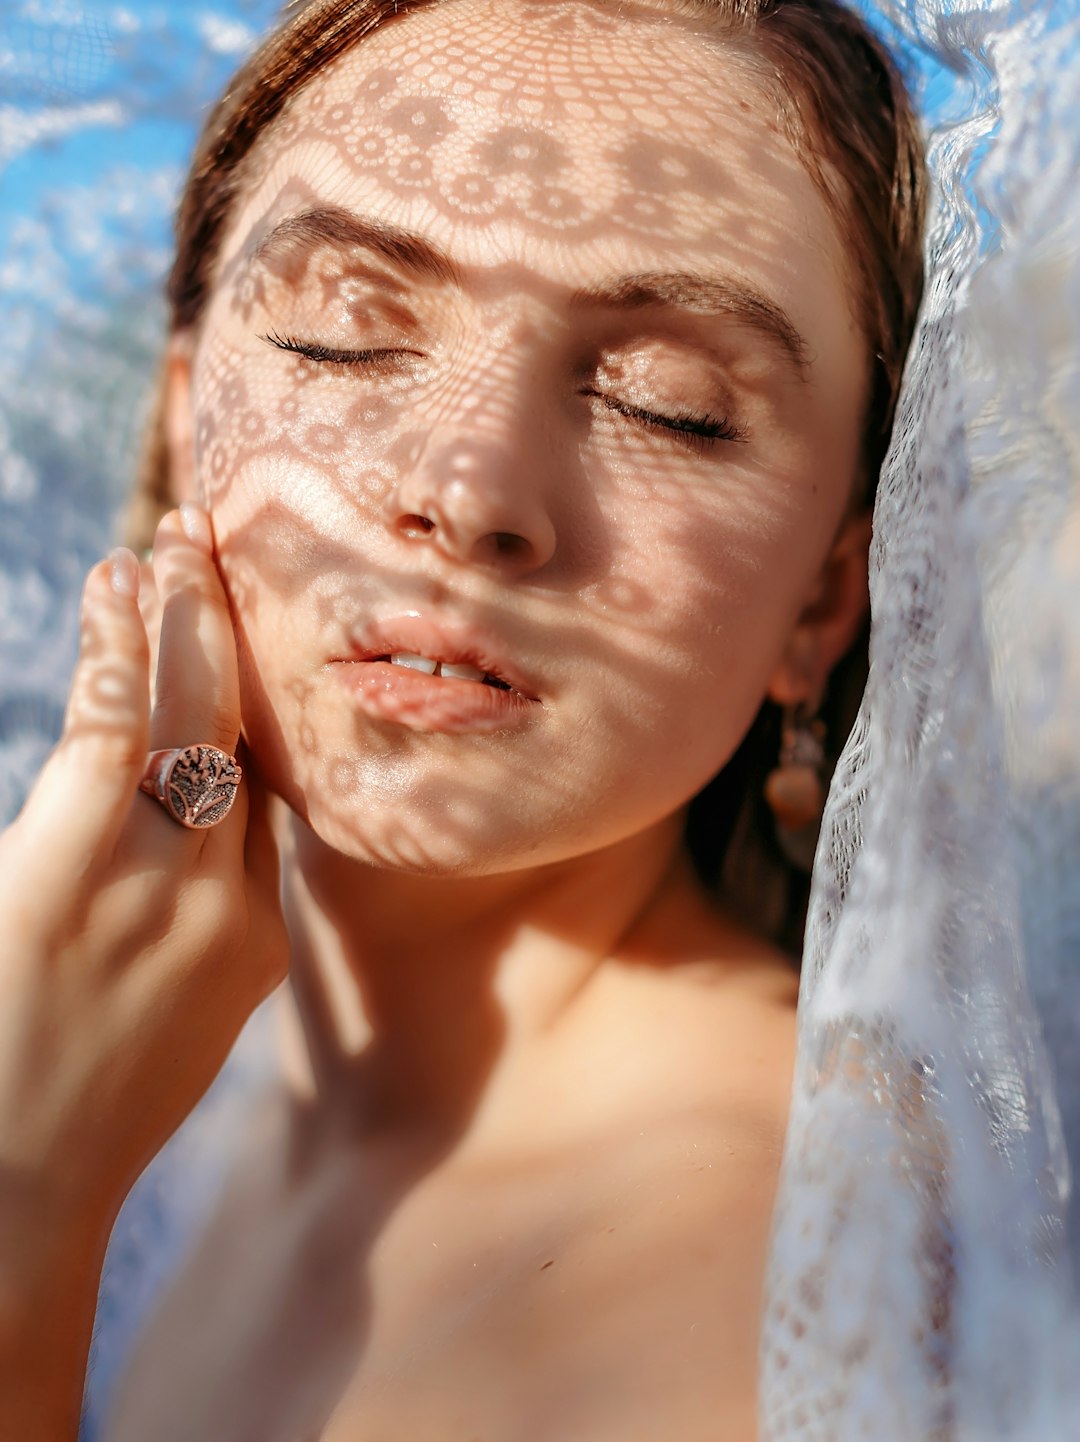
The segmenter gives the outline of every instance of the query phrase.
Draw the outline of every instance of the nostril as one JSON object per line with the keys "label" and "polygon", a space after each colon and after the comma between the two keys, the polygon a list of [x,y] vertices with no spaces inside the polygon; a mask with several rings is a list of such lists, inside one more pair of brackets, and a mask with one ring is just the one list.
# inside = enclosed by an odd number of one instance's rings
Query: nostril
{"label": "nostril", "polygon": [[492,532],[490,539],[496,553],[501,556],[508,557],[515,557],[530,550],[530,545],[526,538],[514,533],[500,532]]}
{"label": "nostril", "polygon": [[419,514],[408,514],[399,518],[398,525],[400,531],[407,536],[415,536],[429,534],[435,527],[435,523],[427,517]]}

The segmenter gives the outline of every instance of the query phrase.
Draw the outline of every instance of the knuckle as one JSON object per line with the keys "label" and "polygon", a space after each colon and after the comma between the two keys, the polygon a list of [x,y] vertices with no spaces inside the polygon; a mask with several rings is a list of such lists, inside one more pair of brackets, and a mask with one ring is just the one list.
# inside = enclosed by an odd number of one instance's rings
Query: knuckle
{"label": "knuckle", "polygon": [[289,968],[288,947],[280,942],[266,926],[264,920],[249,898],[247,905],[231,900],[218,932],[218,943],[243,962],[236,971],[239,984],[248,1004],[254,1006],[266,998],[287,976]]}
{"label": "knuckle", "polygon": [[235,706],[221,687],[215,687],[205,699],[205,723],[211,735],[227,742],[229,750],[235,747],[239,731],[240,719]]}
{"label": "knuckle", "polygon": [[253,964],[250,971],[253,1004],[258,1005],[269,997],[282,983],[287,977],[289,970],[287,957],[275,948],[265,947],[257,949],[252,959]]}
{"label": "knuckle", "polygon": [[160,744],[182,746],[209,743],[230,751],[234,749],[239,735],[240,719],[235,706],[222,689],[211,684],[194,697],[189,695],[182,680],[166,674],[158,677],[155,711],[155,731],[167,737]]}
{"label": "knuckle", "polygon": [[287,978],[290,970],[290,955],[287,947],[283,945],[262,945],[261,954],[263,962],[263,978],[266,985],[268,994]]}

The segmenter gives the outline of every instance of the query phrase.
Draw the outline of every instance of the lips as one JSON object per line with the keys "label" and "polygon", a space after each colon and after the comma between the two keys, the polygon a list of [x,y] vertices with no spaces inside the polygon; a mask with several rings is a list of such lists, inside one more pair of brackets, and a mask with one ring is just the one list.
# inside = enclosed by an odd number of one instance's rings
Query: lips
{"label": "lips", "polygon": [[512,649],[478,628],[412,612],[365,624],[353,635],[351,653],[346,659],[361,663],[381,662],[425,674],[515,692],[532,703],[539,700],[537,687],[512,655]]}
{"label": "lips", "polygon": [[525,722],[543,708],[534,684],[493,638],[469,627],[412,613],[367,624],[353,636],[349,654],[332,662],[359,708],[373,718],[423,732],[464,733],[503,730]]}

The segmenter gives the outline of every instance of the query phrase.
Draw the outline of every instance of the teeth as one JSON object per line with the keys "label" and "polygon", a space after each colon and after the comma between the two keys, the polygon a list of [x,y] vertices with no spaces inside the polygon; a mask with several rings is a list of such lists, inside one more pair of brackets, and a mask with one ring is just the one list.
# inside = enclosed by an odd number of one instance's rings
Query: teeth
{"label": "teeth", "polygon": [[391,664],[417,670],[427,674],[434,674],[438,666],[438,662],[430,660],[422,656],[408,653],[395,653],[390,656]]}
{"label": "teeth", "polygon": [[485,678],[485,672],[474,665],[443,663],[412,653],[395,653],[390,656],[391,664],[413,669],[429,675],[437,674],[444,677],[482,683]]}
{"label": "teeth", "polygon": [[485,673],[480,669],[471,665],[461,664],[451,664],[443,662],[440,667],[440,676],[461,679],[471,681],[483,681]]}

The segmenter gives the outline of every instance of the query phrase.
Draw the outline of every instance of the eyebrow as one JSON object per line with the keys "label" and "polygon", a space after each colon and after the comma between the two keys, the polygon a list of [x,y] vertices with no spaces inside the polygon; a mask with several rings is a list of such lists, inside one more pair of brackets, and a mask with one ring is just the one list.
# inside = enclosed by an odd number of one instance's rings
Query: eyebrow
{"label": "eyebrow", "polygon": [[618,309],[661,307],[677,308],[708,316],[728,315],[749,326],[780,349],[804,379],[810,363],[810,350],[806,341],[782,307],[745,282],[737,279],[708,277],[686,271],[660,271],[624,276],[575,293],[571,303],[578,307],[608,307]]}
{"label": "eyebrow", "polygon": [[[740,279],[707,276],[687,271],[652,271],[618,277],[574,292],[570,301],[571,309],[599,309],[632,310],[652,307],[683,310],[707,316],[729,315],[748,326],[779,349],[803,379],[810,364],[810,347],[782,307]],[[462,269],[444,250],[420,235],[385,222],[367,218],[337,206],[316,206],[282,220],[257,244],[248,264],[264,263],[281,254],[312,250],[322,245],[364,249],[417,276],[460,287],[463,283]]]}
{"label": "eyebrow", "polygon": [[264,263],[283,253],[312,250],[321,245],[331,245],[343,248],[362,248],[381,256],[404,270],[449,284],[461,285],[461,269],[445,252],[419,235],[389,224],[363,217],[337,206],[322,206],[309,209],[280,221],[257,245],[250,259],[250,264]]}

